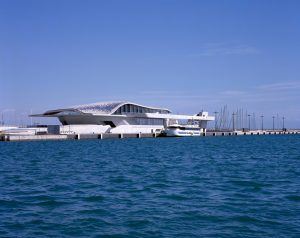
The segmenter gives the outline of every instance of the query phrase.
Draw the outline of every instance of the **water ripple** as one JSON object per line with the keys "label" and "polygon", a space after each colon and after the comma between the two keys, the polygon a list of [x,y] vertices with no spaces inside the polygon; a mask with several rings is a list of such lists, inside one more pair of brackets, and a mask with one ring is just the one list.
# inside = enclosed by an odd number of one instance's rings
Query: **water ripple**
{"label": "water ripple", "polygon": [[280,136],[224,137],[153,139],[142,139],[71,141],[64,141],[5,143],[0,143],[0,236],[7,237],[174,237],[300,237],[300,137],[295,135]]}

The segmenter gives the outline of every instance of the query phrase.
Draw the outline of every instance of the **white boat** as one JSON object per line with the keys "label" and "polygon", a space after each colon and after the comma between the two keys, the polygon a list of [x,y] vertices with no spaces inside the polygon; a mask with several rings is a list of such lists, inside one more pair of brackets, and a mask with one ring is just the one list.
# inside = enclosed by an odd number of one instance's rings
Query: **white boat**
{"label": "white boat", "polygon": [[200,127],[195,125],[181,125],[177,124],[175,125],[171,125],[166,128],[164,132],[167,137],[179,137],[196,136],[201,136],[202,131]]}

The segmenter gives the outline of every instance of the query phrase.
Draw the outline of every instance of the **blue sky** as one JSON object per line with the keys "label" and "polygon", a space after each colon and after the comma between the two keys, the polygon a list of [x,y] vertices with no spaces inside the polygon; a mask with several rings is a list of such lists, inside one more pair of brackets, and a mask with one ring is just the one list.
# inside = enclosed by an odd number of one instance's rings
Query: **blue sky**
{"label": "blue sky", "polygon": [[167,0],[161,1],[111,1],[41,0],[30,1],[0,0],[0,110],[6,119],[12,121],[14,117],[25,117],[31,110],[35,113],[50,109],[100,101],[127,100],[147,105],[168,107],[175,113],[195,113],[203,109],[212,112],[227,104],[230,109],[243,108],[258,115],[264,113],[266,124],[271,124],[273,114],[285,115],[288,127],[300,127],[300,59],[300,0],[249,1],[195,1],[188,0],[176,1]]}

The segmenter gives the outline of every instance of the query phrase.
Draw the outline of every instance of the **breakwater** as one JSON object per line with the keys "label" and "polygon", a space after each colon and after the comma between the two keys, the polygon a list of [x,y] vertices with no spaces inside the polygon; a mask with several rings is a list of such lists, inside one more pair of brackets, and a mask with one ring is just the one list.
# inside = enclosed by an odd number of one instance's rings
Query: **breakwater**
{"label": "breakwater", "polygon": [[[126,133],[117,134],[109,133],[104,133],[100,134],[87,134],[57,135],[48,134],[42,135],[0,135],[0,141],[26,141],[49,140],[74,140],[95,139],[114,139],[137,138],[148,138],[165,137],[164,134],[158,133],[136,133],[138,134]],[[220,131],[211,131],[203,133],[201,136],[242,136],[265,135],[277,135],[296,134],[300,134],[300,130],[292,130],[288,131],[250,131],[246,132],[238,131],[228,131],[224,132]]]}

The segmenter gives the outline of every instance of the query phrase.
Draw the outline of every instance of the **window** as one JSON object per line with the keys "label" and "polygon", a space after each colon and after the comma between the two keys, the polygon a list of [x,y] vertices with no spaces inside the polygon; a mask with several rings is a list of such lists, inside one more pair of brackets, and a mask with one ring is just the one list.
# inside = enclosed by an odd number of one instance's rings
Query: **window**
{"label": "window", "polygon": [[118,108],[116,112],[114,113],[117,114],[121,114],[121,108]]}
{"label": "window", "polygon": [[129,104],[125,105],[126,107],[126,112],[129,113],[130,111],[130,105]]}

